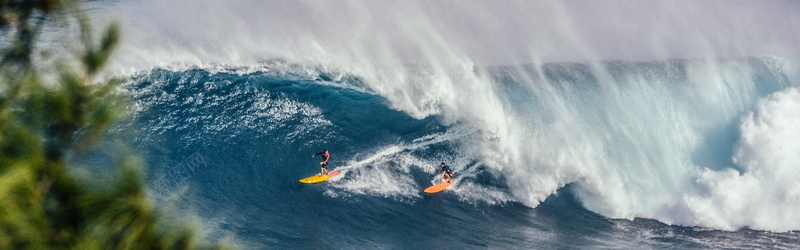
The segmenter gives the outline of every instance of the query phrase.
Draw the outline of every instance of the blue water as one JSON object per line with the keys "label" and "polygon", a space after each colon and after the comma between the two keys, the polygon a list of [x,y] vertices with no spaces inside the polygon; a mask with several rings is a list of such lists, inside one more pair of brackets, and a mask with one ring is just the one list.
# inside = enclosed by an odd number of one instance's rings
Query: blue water
{"label": "blue water", "polygon": [[[800,234],[791,231],[779,233],[745,228],[729,231],[690,226],[671,226],[650,218],[612,219],[586,209],[579,193],[584,187],[568,183],[537,206],[518,199],[521,193],[508,182],[515,172],[483,161],[472,150],[464,138],[480,138],[479,129],[457,122],[451,123],[436,115],[418,119],[392,107],[390,101],[375,93],[359,76],[321,70],[308,74],[266,67],[254,70],[224,69],[154,69],[132,77],[126,86],[136,103],[133,127],[140,131],[133,143],[145,158],[150,189],[161,202],[172,202],[196,214],[200,225],[213,240],[232,236],[235,243],[246,248],[315,249],[425,249],[440,248],[463,249],[485,248],[506,249],[601,248],[647,249],[662,248],[800,248]],[[519,71],[520,67],[491,69],[493,83],[503,87],[506,104],[520,114],[534,113],[546,120],[552,110],[539,102],[548,94],[525,86],[540,85],[544,79],[585,112],[584,116],[610,127],[620,126],[602,117],[611,108],[596,105],[607,102],[605,82],[579,64],[554,64],[543,67],[543,73],[532,67]],[[668,95],[679,95],[689,80],[680,61],[657,63],[607,63],[613,84],[620,88],[633,88],[631,78],[646,78],[673,89]],[[732,166],[731,155],[738,133],[736,120],[714,126],[701,143],[708,146],[691,156],[695,163],[713,168]],[[790,86],[785,75],[756,70],[752,76],[758,83],[758,90],[745,93],[743,108],[730,111],[736,115],[748,111],[758,98]],[[426,194],[421,191],[431,184],[439,161],[448,162],[456,171],[457,182],[449,189],[437,194]],[[319,184],[302,184],[298,180],[318,173],[320,157],[310,157],[325,148],[331,151],[330,171],[342,171],[341,175]]]}

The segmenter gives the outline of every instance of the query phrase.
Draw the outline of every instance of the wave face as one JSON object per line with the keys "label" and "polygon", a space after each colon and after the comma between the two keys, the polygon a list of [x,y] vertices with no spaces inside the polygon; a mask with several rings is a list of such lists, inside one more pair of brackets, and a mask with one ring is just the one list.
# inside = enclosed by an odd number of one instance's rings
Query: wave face
{"label": "wave face", "polygon": [[[394,246],[423,247],[439,244],[442,230],[456,238],[473,240],[455,244],[464,247],[515,247],[520,242],[541,246],[657,247],[662,245],[696,247],[747,246],[752,242],[738,234],[754,234],[762,241],[781,235],[749,230],[730,232],[669,226],[645,220],[608,220],[604,218],[651,218],[668,224],[734,230],[744,227],[777,231],[796,230],[798,220],[790,212],[798,205],[795,160],[800,93],[776,58],[727,61],[710,68],[703,62],[673,61],[654,63],[605,63],[600,70],[584,64],[552,64],[491,68],[493,95],[504,101],[494,119],[483,122],[501,129],[489,131],[468,120],[446,124],[443,114],[419,119],[391,108],[389,101],[372,91],[357,77],[273,61],[257,68],[218,70],[195,69],[174,71],[159,69],[132,78],[129,85],[137,104],[137,124],[145,133],[136,141],[146,153],[151,174],[149,179],[156,194],[169,195],[184,192],[179,199],[190,203],[222,233],[232,232],[248,241],[251,247]],[[324,184],[308,185],[296,181],[317,172],[317,160],[308,157],[324,148],[331,149],[331,169],[343,172]],[[446,161],[458,175],[456,184],[440,195],[426,195],[420,191],[434,182],[439,161]],[[798,243],[791,233],[779,242],[790,246]],[[396,241],[403,238],[417,238],[419,242]],[[724,244],[715,240],[720,237],[731,237]],[[585,238],[579,242],[562,239]],[[563,228],[550,232],[556,224]]]}
{"label": "wave face", "polygon": [[[167,195],[182,190],[211,226],[237,235],[256,247],[417,247],[446,246],[516,248],[522,246],[652,248],[666,246],[701,247],[773,247],[774,243],[796,248],[800,217],[793,212],[800,204],[800,173],[794,165],[800,157],[799,84],[797,49],[798,4],[790,1],[749,2],[679,1],[652,3],[538,3],[516,2],[490,6],[478,1],[452,5],[423,2],[383,3],[362,2],[336,3],[281,2],[141,1],[108,6],[125,13],[126,41],[109,71],[131,78],[128,88],[136,101],[136,121],[144,133],[136,142],[146,154],[154,192]],[[325,147],[332,151],[331,167],[344,173],[321,185],[305,185],[296,181],[317,172],[317,159],[308,158]],[[441,195],[424,195],[420,191],[435,181],[436,165],[446,161],[458,175],[458,182]],[[439,239],[450,234],[458,243]]]}

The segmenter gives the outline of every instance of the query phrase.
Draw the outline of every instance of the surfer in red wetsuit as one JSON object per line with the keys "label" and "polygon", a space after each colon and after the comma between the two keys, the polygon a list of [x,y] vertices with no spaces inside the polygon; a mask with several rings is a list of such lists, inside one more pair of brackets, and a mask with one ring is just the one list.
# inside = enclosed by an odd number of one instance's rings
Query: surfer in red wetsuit
{"label": "surfer in red wetsuit", "polygon": [[323,161],[320,163],[321,167],[321,173],[318,175],[320,176],[324,174],[328,174],[328,172],[326,168],[329,158],[329,156],[328,149],[324,149],[323,151],[312,155],[312,158],[318,155],[322,155],[322,157]]}
{"label": "surfer in red wetsuit", "polygon": [[443,162],[441,162],[442,174],[442,181],[445,182],[449,182],[451,177],[453,176],[453,174],[449,167]]}

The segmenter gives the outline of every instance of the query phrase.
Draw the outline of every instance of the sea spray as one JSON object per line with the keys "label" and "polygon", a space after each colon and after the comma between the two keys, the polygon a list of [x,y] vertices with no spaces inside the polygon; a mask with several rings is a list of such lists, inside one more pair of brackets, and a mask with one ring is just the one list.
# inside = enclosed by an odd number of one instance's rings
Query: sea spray
{"label": "sea spray", "polygon": [[676,213],[662,219],[685,225],[701,225],[714,228],[733,229],[745,227],[778,231],[797,230],[800,223],[800,216],[795,212],[800,203],[800,172],[796,164],[800,161],[800,122],[800,91],[794,87],[770,95],[760,100],[754,109],[741,118],[740,127],[741,135],[733,155],[734,162],[742,168],[742,173],[729,169],[720,171],[704,170],[697,181],[697,189],[684,195],[682,206],[686,206],[686,213]]}

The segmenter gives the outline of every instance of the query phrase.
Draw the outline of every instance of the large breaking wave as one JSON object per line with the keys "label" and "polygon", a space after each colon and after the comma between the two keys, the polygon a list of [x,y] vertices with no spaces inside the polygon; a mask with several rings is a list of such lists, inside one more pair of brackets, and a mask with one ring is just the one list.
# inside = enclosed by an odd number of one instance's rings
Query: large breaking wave
{"label": "large breaking wave", "polygon": [[[427,2],[382,3],[364,2],[332,3],[238,1],[231,3],[199,1],[141,2],[121,4],[128,39],[110,70],[123,75],[159,67],[183,69],[197,67],[212,71],[235,69],[259,73],[273,58],[290,65],[292,75],[325,75],[328,83],[384,98],[390,107],[417,119],[434,117],[449,130],[432,139],[421,137],[415,141],[354,155],[347,167],[359,175],[339,187],[347,192],[414,197],[413,181],[402,176],[410,165],[424,165],[438,160],[404,154],[408,148],[446,140],[455,143],[464,158],[453,170],[475,171],[474,165],[484,166],[508,187],[508,193],[475,184],[484,192],[462,192],[464,198],[488,201],[516,200],[533,207],[570,183],[581,203],[590,210],[611,218],[652,218],[671,224],[730,229],[745,227],[780,231],[800,229],[800,216],[790,212],[800,204],[797,163],[800,156],[798,142],[798,78],[797,43],[798,4],[786,1],[759,2],[677,1],[658,3],[543,3],[511,2],[500,4],[465,2],[454,6]],[[395,155],[396,172],[359,168],[359,161],[373,157],[378,163],[383,155]],[[399,182],[391,185],[369,185],[357,178],[374,179],[387,175]],[[243,126],[229,121],[220,121],[217,126]],[[314,112],[313,107],[295,112]]]}

